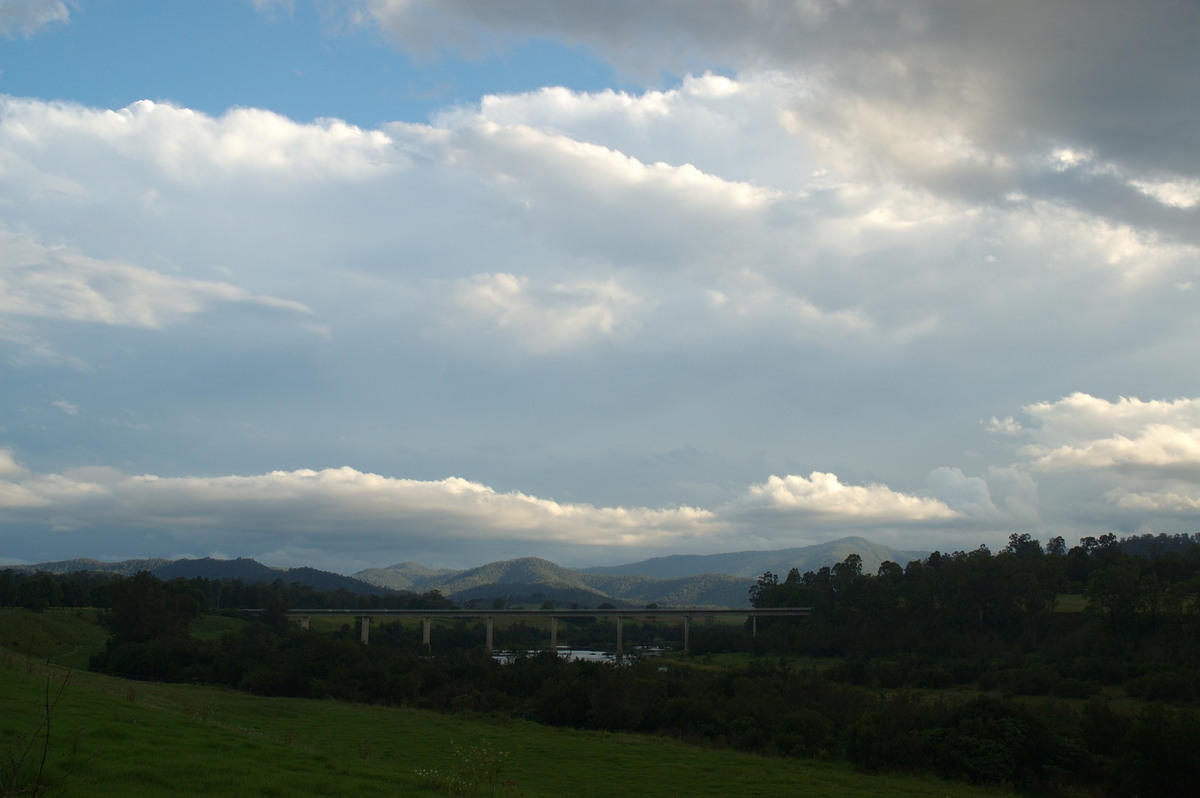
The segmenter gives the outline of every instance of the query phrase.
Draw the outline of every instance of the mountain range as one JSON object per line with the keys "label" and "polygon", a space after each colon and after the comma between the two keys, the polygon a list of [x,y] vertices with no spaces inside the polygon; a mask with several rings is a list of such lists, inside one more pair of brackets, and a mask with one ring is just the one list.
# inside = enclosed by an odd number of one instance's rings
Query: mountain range
{"label": "mountain range", "polygon": [[876,573],[881,562],[890,561],[903,565],[913,560],[923,559],[928,553],[906,552],[856,536],[851,536],[821,544],[777,550],[746,551],[708,555],[669,555],[624,565],[590,567],[580,570],[586,574],[636,574],[665,578],[677,578],[702,574],[722,574],[756,579],[768,571],[784,577],[792,567],[803,573],[841,562],[850,554],[858,554],[862,559],[863,573]]}
{"label": "mountain range", "polygon": [[865,573],[874,573],[885,559],[902,564],[925,555],[890,548],[859,537],[849,537],[823,544],[779,550],[737,552],[711,555],[671,555],[623,565],[570,569],[540,558],[528,557],[492,563],[465,570],[433,569],[414,562],[403,562],[384,568],[367,569],[348,576],[311,568],[271,568],[252,559],[144,559],[108,562],[86,559],[73,559],[18,567],[24,571],[40,571],[60,574],[85,570],[131,575],[145,569],[160,579],[205,577],[210,579],[231,578],[251,582],[282,580],[286,585],[297,581],[319,590],[379,594],[397,591],[423,593],[435,590],[458,603],[504,601],[506,605],[551,602],[557,605],[595,606],[602,603],[625,606],[745,607],[748,603],[748,592],[757,577],[768,571],[783,577],[792,567],[804,572],[839,563],[852,553],[860,555]]}

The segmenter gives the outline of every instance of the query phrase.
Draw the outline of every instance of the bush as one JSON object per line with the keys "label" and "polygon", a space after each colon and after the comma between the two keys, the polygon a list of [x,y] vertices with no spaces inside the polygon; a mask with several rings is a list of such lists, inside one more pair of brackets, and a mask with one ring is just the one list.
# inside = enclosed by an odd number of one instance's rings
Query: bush
{"label": "bush", "polygon": [[1059,680],[1051,689],[1051,695],[1060,698],[1089,698],[1100,692],[1100,685],[1094,681],[1077,679],[1068,677]]}
{"label": "bush", "polygon": [[1181,670],[1157,670],[1127,682],[1126,689],[1128,695],[1154,701],[1160,701],[1178,703],[1194,701],[1197,697],[1196,680],[1192,673]]}

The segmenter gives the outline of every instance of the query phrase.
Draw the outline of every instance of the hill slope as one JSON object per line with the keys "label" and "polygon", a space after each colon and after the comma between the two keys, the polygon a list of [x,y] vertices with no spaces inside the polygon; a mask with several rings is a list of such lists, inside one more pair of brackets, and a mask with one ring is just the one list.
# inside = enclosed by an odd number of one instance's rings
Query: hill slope
{"label": "hill slope", "polygon": [[381,595],[394,592],[392,588],[335,573],[308,567],[290,568],[272,568],[249,558],[225,559],[202,558],[177,560],[153,559],[137,559],[113,562],[105,562],[89,559],[74,559],[23,566],[9,566],[15,570],[26,572],[43,572],[60,575],[81,571],[112,573],[124,576],[132,576],[141,571],[148,571],[157,578],[167,580],[176,578],[239,579],[247,583],[271,583],[278,579],[287,584],[300,583],[321,591],[347,590],[352,593]]}
{"label": "hill slope", "polygon": [[171,560],[158,558],[134,559],[115,562],[108,562],[85,558],[74,558],[65,560],[39,563],[31,565],[19,565],[4,566],[4,568],[27,573],[42,572],[59,575],[83,571],[112,573],[124,576],[132,576],[141,571],[153,571],[157,568],[170,564]]}
{"label": "hill slope", "polygon": [[365,569],[354,574],[353,578],[372,584],[397,590],[417,590],[426,585],[460,572],[453,569],[433,569],[414,562],[405,562],[382,568]]}
{"label": "hill slope", "polygon": [[585,574],[583,578],[592,587],[614,598],[626,603],[641,605],[653,603],[663,607],[720,607],[739,608],[749,606],[749,589],[754,581],[749,579],[721,574],[703,574],[672,579],[663,579],[634,575]]}
{"label": "hill slope", "polygon": [[595,567],[582,569],[583,574],[632,575],[636,574],[658,578],[676,578],[705,574],[724,574],[746,578],[756,578],[768,571],[784,576],[793,566],[803,572],[840,562],[853,552],[862,557],[864,573],[875,573],[882,561],[889,560],[903,565],[924,555],[902,551],[870,541],[861,537],[853,536],[822,544],[781,550],[747,551],[708,555],[671,555],[623,565]]}
{"label": "hill slope", "polygon": [[739,577],[709,574],[673,579],[659,579],[637,575],[620,575],[586,574],[537,557],[528,557],[491,563],[464,571],[434,571],[425,568],[426,576],[421,576],[422,566],[410,563],[358,572],[355,577],[377,584],[407,584],[407,589],[419,592],[435,590],[461,604],[474,599],[487,600],[501,598],[511,603],[548,600],[559,606],[576,603],[586,607],[608,602],[618,605],[641,606],[651,603],[667,606],[738,607],[746,605],[750,581]]}

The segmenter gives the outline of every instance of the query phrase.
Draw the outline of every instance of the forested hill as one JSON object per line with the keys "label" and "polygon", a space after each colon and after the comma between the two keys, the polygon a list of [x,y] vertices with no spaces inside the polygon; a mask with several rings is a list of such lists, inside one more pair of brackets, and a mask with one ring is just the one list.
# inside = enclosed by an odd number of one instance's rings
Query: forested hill
{"label": "forested hill", "polygon": [[36,572],[57,575],[62,575],[84,571],[116,574],[122,576],[132,576],[141,571],[153,572],[158,568],[171,564],[172,560],[157,558],[146,558],[109,562],[86,558],[73,558],[59,561],[44,562],[26,566],[16,565],[3,566],[4,568],[20,572]]}
{"label": "forested hill", "polygon": [[671,579],[706,574],[722,574],[753,579],[767,572],[787,574],[793,567],[802,572],[841,562],[851,554],[857,554],[861,559],[864,572],[875,573],[882,562],[891,561],[902,566],[913,560],[920,560],[927,554],[902,551],[854,535],[834,541],[810,546],[777,550],[747,551],[707,555],[672,555],[621,565],[585,568],[580,571],[585,574],[640,575],[663,579]]}
{"label": "forested hill", "polygon": [[392,589],[372,584],[356,578],[308,567],[299,567],[282,569],[269,567],[249,558],[240,558],[232,560],[202,558],[178,560],[153,570],[153,574],[160,579],[169,580],[178,577],[188,579],[199,577],[210,579],[239,579],[249,584],[260,583],[270,583],[280,579],[286,586],[296,582],[320,591],[333,591],[342,590],[357,594],[382,595],[393,593]]}
{"label": "forested hill", "polygon": [[433,583],[440,579],[446,578],[461,572],[454,569],[434,569],[415,562],[407,561],[384,568],[371,568],[354,573],[354,578],[375,585],[398,590],[416,590],[422,585]]}
{"label": "forested hill", "polygon": [[586,606],[608,603],[639,606],[654,603],[664,606],[747,607],[752,579],[725,575],[707,574],[671,579],[663,579],[637,575],[590,574],[567,568],[541,558],[527,557],[497,562],[458,572],[433,572],[426,569],[427,575],[421,576],[421,566],[406,562],[389,568],[359,572],[356,576],[367,581],[393,586],[404,584],[405,589],[419,591],[435,590],[459,603],[480,600],[504,599],[508,603],[523,603],[547,601],[560,605],[575,603]]}
{"label": "forested hill", "polygon": [[628,606],[748,607],[750,586],[766,571],[784,575],[794,567],[801,572],[839,563],[852,553],[860,557],[865,571],[872,574],[885,559],[903,565],[920,556],[886,547],[857,536],[820,545],[772,551],[752,551],[713,555],[675,555],[627,565],[574,570],[535,556],[486,564],[466,570],[435,569],[411,562],[364,570],[349,577],[313,568],[273,568],[248,558],[231,559],[133,560],[111,563],[79,559],[21,567],[15,570],[63,574],[80,571],[107,572],[128,576],[144,570],[165,581],[176,578],[235,579],[250,584],[299,583],[320,591],[344,590],[356,594],[383,595],[397,591],[420,593],[434,591],[461,604],[477,601],[523,604],[549,602],[559,605],[595,606],[604,603]]}
{"label": "forested hill", "polygon": [[396,592],[389,588],[339,574],[308,567],[290,568],[274,568],[249,558],[225,559],[202,558],[173,560],[159,559],[135,559],[111,562],[106,562],[90,559],[74,559],[23,566],[7,566],[14,571],[44,573],[62,575],[84,571],[129,576],[145,571],[164,581],[179,578],[187,579],[200,578],[216,580],[229,579],[241,580],[247,584],[265,583],[270,584],[278,580],[287,585],[299,583],[320,591],[344,590],[355,594],[384,595]]}
{"label": "forested hill", "polygon": [[672,579],[661,579],[636,575],[583,574],[582,578],[591,586],[621,601],[635,605],[656,604],[663,607],[720,607],[739,608],[749,606],[749,589],[754,583],[750,579],[719,574],[703,574]]}
{"label": "forested hill", "polygon": [[509,584],[535,584],[550,588],[567,588],[581,590],[603,596],[585,583],[578,572],[537,557],[526,557],[511,560],[495,562],[447,575],[421,583],[421,590],[436,589],[444,595],[453,595],[490,586]]}

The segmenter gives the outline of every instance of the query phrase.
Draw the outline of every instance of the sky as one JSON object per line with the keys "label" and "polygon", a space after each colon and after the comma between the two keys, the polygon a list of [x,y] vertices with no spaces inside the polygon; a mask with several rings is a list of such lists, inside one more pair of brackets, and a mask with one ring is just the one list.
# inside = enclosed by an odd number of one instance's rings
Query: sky
{"label": "sky", "polygon": [[856,534],[910,552],[1000,549],[1014,532],[1075,543],[1084,535],[1200,532],[1200,7],[1194,0],[1013,0],[999,4],[956,0],[638,0],[0,0],[0,564],[79,558],[252,557],[272,566],[313,566],[345,573],[407,561],[457,569],[527,555],[581,567],[659,556],[805,546]]}

